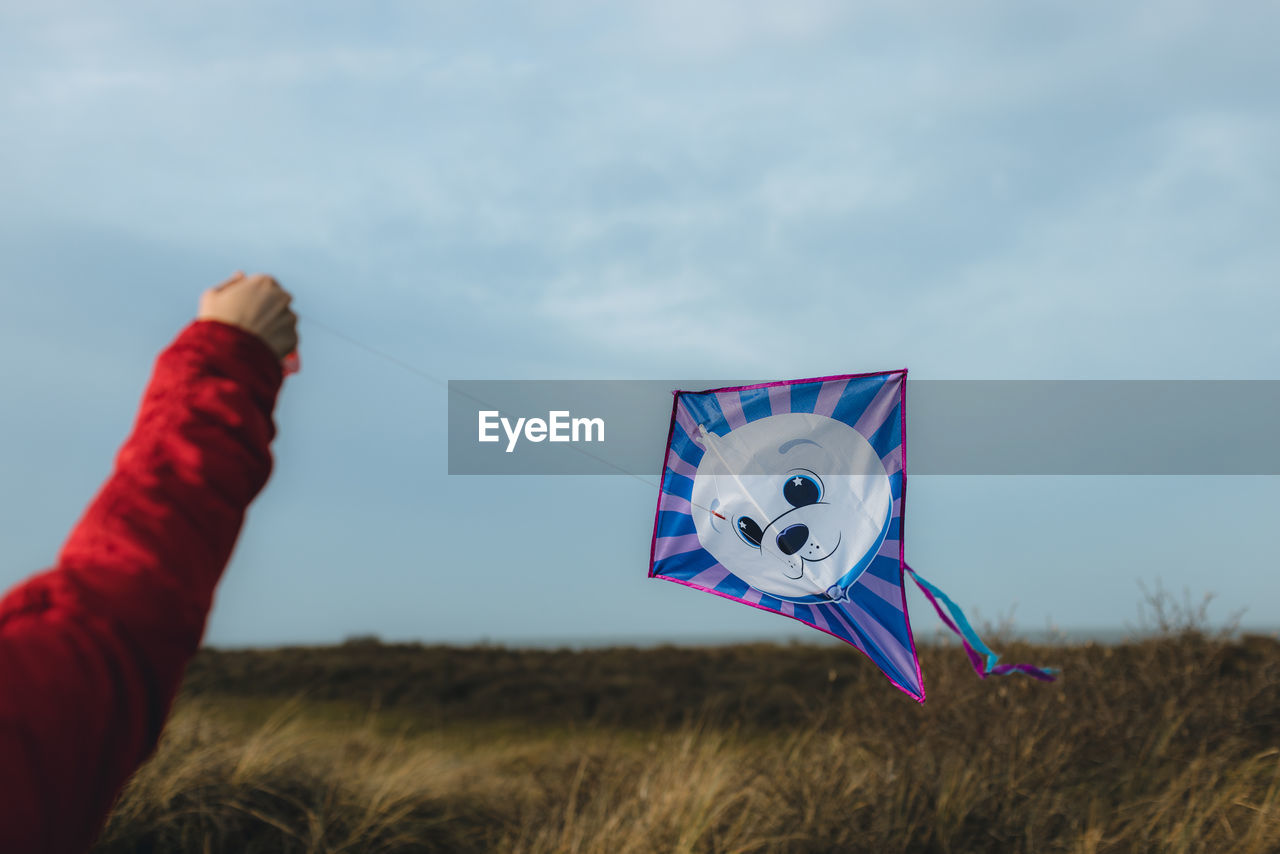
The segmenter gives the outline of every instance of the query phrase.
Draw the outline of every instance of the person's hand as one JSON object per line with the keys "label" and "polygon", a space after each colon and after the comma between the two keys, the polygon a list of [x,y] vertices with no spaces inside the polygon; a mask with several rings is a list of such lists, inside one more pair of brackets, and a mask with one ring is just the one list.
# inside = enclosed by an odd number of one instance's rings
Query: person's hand
{"label": "person's hand", "polygon": [[289,307],[292,297],[268,274],[255,274],[247,277],[241,272],[237,272],[227,280],[203,293],[200,299],[197,319],[220,321],[246,330],[260,337],[280,359],[296,351],[298,340],[296,329],[297,317]]}

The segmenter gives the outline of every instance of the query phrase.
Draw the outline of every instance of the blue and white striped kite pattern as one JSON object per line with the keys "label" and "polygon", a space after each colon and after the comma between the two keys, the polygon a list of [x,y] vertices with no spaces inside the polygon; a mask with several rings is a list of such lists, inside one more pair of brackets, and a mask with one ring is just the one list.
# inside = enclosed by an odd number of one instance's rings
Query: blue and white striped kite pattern
{"label": "blue and white striped kite pattern", "polygon": [[[926,695],[906,607],[903,520],[905,483],[905,370],[675,393],[651,550],[650,577],[662,578],[792,618],[853,645],[874,662],[894,685],[921,703]],[[1026,665],[999,665],[949,598],[911,572],[946,624],[958,633],[979,675],[1019,671],[1051,680],[1051,672]],[[951,609],[954,622],[943,612],[939,599]]]}

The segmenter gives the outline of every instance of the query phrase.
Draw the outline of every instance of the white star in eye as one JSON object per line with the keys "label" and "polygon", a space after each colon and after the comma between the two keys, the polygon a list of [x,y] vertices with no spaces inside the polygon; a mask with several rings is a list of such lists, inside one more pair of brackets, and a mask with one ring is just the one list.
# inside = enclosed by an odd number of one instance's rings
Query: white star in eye
{"label": "white star in eye", "polygon": [[738,524],[740,528],[744,528],[746,527],[745,522],[745,520],[740,520]]}
{"label": "white star in eye", "polygon": [[799,487],[803,482],[803,478],[797,475],[792,482],[793,485]]}

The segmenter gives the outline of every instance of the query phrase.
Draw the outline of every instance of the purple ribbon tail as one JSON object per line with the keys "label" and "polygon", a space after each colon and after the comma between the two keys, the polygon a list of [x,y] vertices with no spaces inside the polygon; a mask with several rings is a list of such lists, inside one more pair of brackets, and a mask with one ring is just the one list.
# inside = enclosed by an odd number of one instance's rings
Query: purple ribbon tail
{"label": "purple ribbon tail", "polygon": [[1056,675],[1059,671],[1055,668],[1043,668],[1028,664],[999,664],[991,669],[991,673],[997,675],[1004,675],[1014,672],[1020,672],[1038,680],[1048,682],[1056,681]]}
{"label": "purple ribbon tail", "polygon": [[[921,577],[908,565],[904,563],[904,567],[916,582],[920,589],[933,606],[944,624],[959,637],[966,653],[976,673],[984,679],[989,675],[1007,675],[1011,673],[1022,673],[1038,680],[1049,682],[1056,681],[1057,668],[1043,668],[1028,664],[998,664],[998,656],[988,648],[969,623],[959,606],[937,587]],[[951,617],[944,610],[944,604],[951,612]]]}

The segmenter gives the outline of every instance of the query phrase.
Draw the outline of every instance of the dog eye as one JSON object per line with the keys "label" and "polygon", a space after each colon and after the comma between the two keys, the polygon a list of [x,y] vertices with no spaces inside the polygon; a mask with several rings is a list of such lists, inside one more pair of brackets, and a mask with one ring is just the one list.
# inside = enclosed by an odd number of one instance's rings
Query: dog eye
{"label": "dog eye", "polygon": [[783,492],[784,498],[794,507],[800,507],[817,503],[821,497],[821,486],[815,478],[801,474],[793,474],[784,482]]}
{"label": "dog eye", "polygon": [[749,517],[741,516],[735,521],[735,527],[740,537],[749,545],[755,548],[760,548],[763,532],[759,525],[754,520]]}

